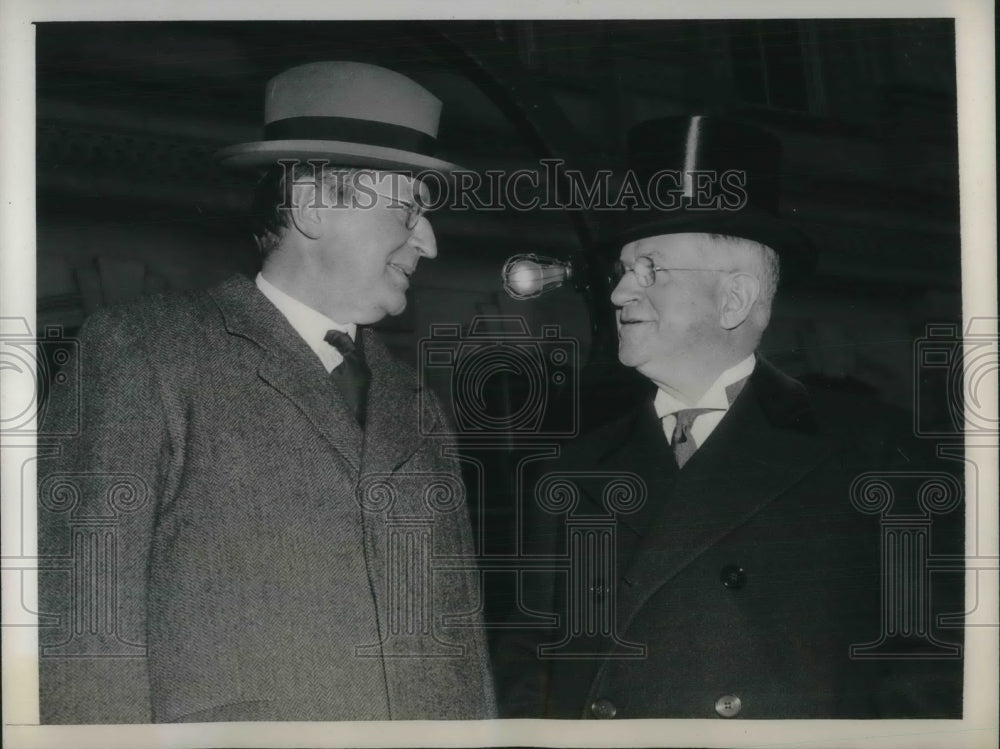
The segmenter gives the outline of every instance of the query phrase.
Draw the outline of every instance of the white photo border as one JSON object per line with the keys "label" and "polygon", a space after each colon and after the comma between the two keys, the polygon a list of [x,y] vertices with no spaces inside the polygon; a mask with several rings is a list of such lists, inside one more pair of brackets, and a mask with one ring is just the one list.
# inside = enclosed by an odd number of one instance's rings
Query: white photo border
{"label": "white photo border", "polygon": [[[926,17],[955,18],[958,86],[963,316],[966,324],[973,318],[988,318],[997,320],[994,11],[990,0],[754,0],[598,1],[508,0],[504,2],[425,0],[419,4],[386,0],[351,3],[212,0],[141,4],[110,0],[6,0],[0,7],[0,252],[0,317],[24,317],[35,328],[35,151],[34,22],[96,20],[404,19],[661,18],[853,18]],[[632,746],[935,747],[983,747],[998,745],[998,633],[996,627],[972,624],[965,633],[965,718],[957,720],[853,721],[813,720],[710,721],[706,720],[413,722],[271,723],[123,726],[38,726],[37,630],[31,627],[8,628],[3,633],[3,745],[10,747],[199,747],[246,746],[305,747],[448,746]],[[37,589],[31,571],[15,569],[17,559],[34,555],[34,518],[19,517],[23,486],[34,487],[33,461],[24,459],[33,444],[4,439],[2,476],[4,573],[23,576],[24,602],[7,600],[19,588],[3,585],[4,609],[22,605],[33,611]],[[978,466],[979,485],[985,492],[978,517],[967,518],[967,538],[978,529],[993,529],[978,555],[997,560],[997,458],[995,453]],[[998,621],[996,569],[978,573],[981,621]],[[3,402],[16,402],[13,381],[1,371]],[[983,412],[997,416],[996,393]],[[975,574],[967,577],[967,594],[972,595]]]}

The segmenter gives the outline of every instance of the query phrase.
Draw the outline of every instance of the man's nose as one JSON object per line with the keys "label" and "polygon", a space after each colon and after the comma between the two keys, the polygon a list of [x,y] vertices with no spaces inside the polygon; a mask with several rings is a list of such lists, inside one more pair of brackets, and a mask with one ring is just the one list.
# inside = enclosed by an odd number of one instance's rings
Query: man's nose
{"label": "man's nose", "polygon": [[426,215],[421,217],[413,230],[409,241],[410,245],[423,257],[434,259],[437,255],[437,247],[435,235],[431,225]]}
{"label": "man's nose", "polygon": [[639,286],[635,279],[635,274],[631,272],[625,272],[616,285],[611,294],[610,299],[613,305],[617,307],[623,307],[628,303],[636,300],[639,292]]}

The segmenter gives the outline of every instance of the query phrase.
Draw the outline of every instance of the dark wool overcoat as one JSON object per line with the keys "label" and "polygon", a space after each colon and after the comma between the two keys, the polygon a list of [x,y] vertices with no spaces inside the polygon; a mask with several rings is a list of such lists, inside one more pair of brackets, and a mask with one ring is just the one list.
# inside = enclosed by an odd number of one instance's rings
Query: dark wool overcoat
{"label": "dark wool overcoat", "polygon": [[[811,718],[954,717],[962,713],[961,631],[951,629],[941,650],[921,649],[928,633],[905,629],[917,622],[932,628],[938,614],[962,611],[961,574],[941,581],[952,594],[950,603],[913,568],[910,579],[887,578],[881,528],[893,519],[866,511],[882,489],[854,483],[896,461],[920,478],[929,467],[888,438],[890,424],[850,395],[836,398],[811,397],[801,385],[760,358],[754,372],[722,421],[689,461],[679,470],[651,402],[569,445],[560,458],[541,467],[536,488],[546,479],[564,478],[563,498],[579,494],[571,510],[558,504],[558,484],[549,483],[549,513],[531,512],[537,497],[526,496],[525,550],[532,555],[552,555],[551,572],[525,571],[519,619],[555,612],[559,625],[515,630],[498,638],[495,661],[504,714],[511,717],[614,718]],[[950,526],[935,525],[935,549],[961,553],[961,507],[952,510]],[[903,500],[911,475],[904,471],[884,474],[884,484],[899,494],[896,513],[907,515]],[[645,501],[638,509],[630,503],[630,479],[645,487]],[[942,477],[938,482],[955,501],[961,501],[960,482]],[[884,657],[863,648],[888,634],[909,635],[884,642]],[[883,602],[883,585],[909,585],[904,594]],[[574,545],[583,563],[573,570],[564,569]],[[928,612],[900,611],[893,607],[904,599]],[[614,541],[594,528],[612,522]],[[899,564],[907,551],[885,549]],[[609,489],[616,475],[625,482]]]}

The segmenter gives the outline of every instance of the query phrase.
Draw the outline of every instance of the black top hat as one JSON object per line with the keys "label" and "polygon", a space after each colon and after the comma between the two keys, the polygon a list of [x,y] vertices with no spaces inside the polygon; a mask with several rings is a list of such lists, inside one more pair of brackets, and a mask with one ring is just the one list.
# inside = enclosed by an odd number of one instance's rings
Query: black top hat
{"label": "black top hat", "polygon": [[813,268],[815,255],[812,245],[802,233],[779,215],[781,144],[775,136],[757,127],[718,116],[697,115],[655,119],[641,123],[630,130],[627,143],[627,167],[635,176],[643,200],[625,213],[619,237],[622,244],[657,235],[694,232],[719,234],[750,239],[769,246],[780,255],[785,280],[798,280]]}

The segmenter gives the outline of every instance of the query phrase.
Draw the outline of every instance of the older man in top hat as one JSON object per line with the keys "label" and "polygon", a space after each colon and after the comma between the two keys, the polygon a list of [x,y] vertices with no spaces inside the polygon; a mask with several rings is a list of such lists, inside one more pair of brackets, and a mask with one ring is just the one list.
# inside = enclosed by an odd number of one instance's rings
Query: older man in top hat
{"label": "older man in top hat", "polygon": [[[874,406],[854,400],[842,414],[755,353],[768,323],[781,265],[794,276],[809,266],[808,244],[777,217],[779,142],[761,130],[713,116],[658,119],[633,128],[629,140],[630,166],[645,184],[662,189],[641,196],[651,210],[632,210],[624,232],[612,301],[617,311],[620,361],[655,384],[655,394],[635,410],[571,444],[557,463],[540,467],[542,474],[574,483],[580,497],[568,516],[539,517],[526,528],[528,552],[572,555],[566,528],[554,520],[609,524],[615,535],[592,545],[569,575],[525,572],[525,609],[560,613],[561,628],[511,636],[500,645],[496,667],[506,716],[613,718],[735,718],[933,717],[961,714],[961,666],[955,645],[942,646],[937,668],[921,671],[899,660],[851,657],[851,649],[879,638],[879,523],[851,504],[851,482],[896,447],[879,432],[885,425]],[[634,502],[607,502],[607,483],[615,477],[635,478]]]}
{"label": "older man in top hat", "polygon": [[[373,65],[325,61],[290,69],[267,84],[265,140],[227,148],[220,156],[227,165],[265,167],[254,207],[263,266],[255,281],[238,276],[204,292],[150,299],[128,308],[103,310],[87,321],[82,333],[82,430],[39,468],[41,555],[73,557],[69,575],[43,574],[42,608],[66,623],[42,635],[41,701],[42,722],[115,722],[249,720],[470,719],[494,715],[491,675],[478,619],[479,593],[474,575],[432,572],[431,555],[472,558],[473,548],[459,472],[430,437],[445,419],[433,397],[419,398],[415,377],[366,326],[404,309],[410,278],[420,261],[436,257],[435,235],[421,209],[421,185],[410,173],[455,167],[432,156],[441,104],[433,95],[402,75]],[[81,537],[77,520],[112,517],[114,538]],[[53,402],[48,427],[58,431],[72,404]],[[278,159],[324,161],[318,168],[275,164]],[[75,500],[69,513],[60,497]]]}

